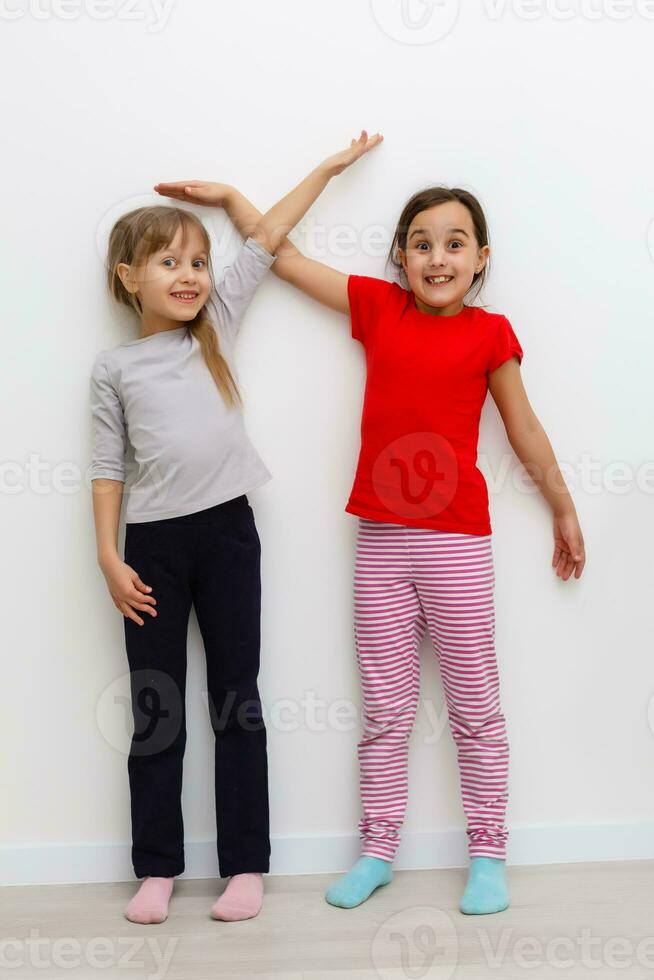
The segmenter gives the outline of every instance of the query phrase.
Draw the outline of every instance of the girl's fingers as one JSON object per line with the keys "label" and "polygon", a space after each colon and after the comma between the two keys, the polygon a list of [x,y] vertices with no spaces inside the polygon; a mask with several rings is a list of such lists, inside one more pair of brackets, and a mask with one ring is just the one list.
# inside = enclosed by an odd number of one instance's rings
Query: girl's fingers
{"label": "girl's fingers", "polygon": [[156,192],[163,196],[167,196],[170,198],[180,200],[184,200],[186,195],[182,193],[174,191],[171,191],[160,189]]}
{"label": "girl's fingers", "polygon": [[153,186],[158,193],[181,200],[187,200],[187,187],[192,194],[203,188],[205,182],[194,180],[186,180],[188,181],[165,182],[161,182]]}
{"label": "girl's fingers", "polygon": [[138,624],[140,625],[144,625],[144,620],[140,619],[134,612],[133,614],[131,607],[125,602],[120,602],[120,608],[126,618],[130,618]]}
{"label": "girl's fingers", "polygon": [[182,189],[187,186],[198,186],[203,182],[195,180],[184,180],[180,181],[163,181],[156,184],[155,187],[161,187]]}
{"label": "girl's fingers", "polygon": [[[557,576],[561,577],[566,581],[574,571],[575,578],[579,578],[583,570],[585,563],[584,543],[579,534],[575,535],[573,540],[569,541],[562,541],[562,544],[555,543],[552,561],[552,567],[555,568]],[[556,536],[560,541],[561,539],[557,534]]]}
{"label": "girl's fingers", "polygon": [[138,592],[138,598],[142,601],[154,600],[154,596],[149,594],[145,595],[141,595],[141,592],[149,591],[147,586],[143,585],[143,582],[137,581],[132,583]]}
{"label": "girl's fingers", "polygon": [[565,565],[563,576],[566,582],[570,575],[574,569],[575,565],[574,560],[569,556]]}
{"label": "girl's fingers", "polygon": [[133,608],[136,608],[142,611],[146,611],[154,617],[157,615],[157,611],[145,602],[141,596],[137,593],[136,597],[132,597],[126,600]]}
{"label": "girl's fingers", "polygon": [[364,152],[368,152],[376,146],[381,142],[383,138],[380,134],[376,134],[375,136],[367,140],[367,142],[364,147]]}

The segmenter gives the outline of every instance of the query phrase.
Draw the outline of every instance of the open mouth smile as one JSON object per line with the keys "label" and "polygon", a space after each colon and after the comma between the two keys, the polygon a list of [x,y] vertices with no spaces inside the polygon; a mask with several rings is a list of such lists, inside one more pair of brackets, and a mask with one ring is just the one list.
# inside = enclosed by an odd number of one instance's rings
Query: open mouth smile
{"label": "open mouth smile", "polygon": [[186,303],[193,303],[197,299],[198,293],[193,291],[186,291],[182,292],[176,292],[169,294],[174,298],[181,302]]}
{"label": "open mouth smile", "polygon": [[452,281],[454,277],[452,276],[447,276],[442,275],[438,276],[429,276],[425,277],[425,281],[429,284],[428,285],[436,287],[445,285]]}

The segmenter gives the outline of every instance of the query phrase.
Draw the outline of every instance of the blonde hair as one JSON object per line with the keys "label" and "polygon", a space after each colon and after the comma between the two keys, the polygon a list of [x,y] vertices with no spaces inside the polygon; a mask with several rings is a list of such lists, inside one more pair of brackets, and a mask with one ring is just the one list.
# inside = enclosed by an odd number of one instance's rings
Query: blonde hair
{"label": "blonde hair", "polygon": [[[117,272],[118,264],[138,265],[145,264],[150,255],[170,245],[178,229],[182,227],[182,243],[189,228],[196,228],[200,233],[208,259],[207,264],[212,285],[214,280],[211,264],[209,236],[202,222],[191,212],[177,207],[162,205],[140,207],[121,216],[112,227],[109,238],[107,256],[107,285],[110,295],[118,302],[129,307],[140,317],[142,309],[139,297],[126,289]],[[241,396],[228,365],[220,350],[218,336],[205,304],[188,326],[198,341],[205,361],[221,394],[229,406],[234,407],[242,402]]]}

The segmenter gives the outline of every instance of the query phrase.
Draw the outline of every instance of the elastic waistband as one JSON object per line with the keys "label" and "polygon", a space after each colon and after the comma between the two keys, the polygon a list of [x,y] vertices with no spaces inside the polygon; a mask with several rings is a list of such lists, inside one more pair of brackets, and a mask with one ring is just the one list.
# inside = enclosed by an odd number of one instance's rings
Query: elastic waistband
{"label": "elastic waistband", "polygon": [[249,502],[246,493],[205,509],[185,515],[145,522],[138,522],[126,523],[126,532],[132,529],[147,527],[151,528],[174,525],[198,525],[219,522],[232,513],[236,513],[250,508]]}

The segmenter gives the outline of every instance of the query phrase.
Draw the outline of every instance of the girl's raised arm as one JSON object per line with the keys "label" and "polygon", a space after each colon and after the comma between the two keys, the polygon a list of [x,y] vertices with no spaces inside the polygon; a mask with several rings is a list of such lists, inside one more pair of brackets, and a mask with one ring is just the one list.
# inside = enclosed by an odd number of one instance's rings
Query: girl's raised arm
{"label": "girl's raised arm", "polygon": [[382,141],[383,137],[379,133],[369,138],[365,129],[358,140],[352,139],[350,147],[328,158],[320,164],[298,185],[261,217],[253,235],[270,253],[274,253],[286,237],[287,233],[296,225],[324,189],[332,177],[341,173],[349,166]]}
{"label": "girl's raised arm", "polygon": [[369,138],[365,129],[358,140],[352,139],[350,147],[328,158],[312,171],[302,182],[262,216],[252,204],[231,185],[195,181],[161,183],[154,186],[158,193],[178,199],[224,208],[243,236],[251,236],[276,257],[272,270],[278,277],[294,285],[318,301],[337,311],[348,313],[347,275],[322,263],[304,256],[287,238],[287,234],[301,219],[332,177],[340,173],[383,140],[383,136],[376,134]]}
{"label": "girl's raised arm", "polygon": [[281,279],[295,286],[319,302],[339,312],[349,314],[349,303],[347,286],[348,275],[319,261],[311,259],[302,254],[289,240],[285,239],[278,249],[277,257],[271,269]]}

